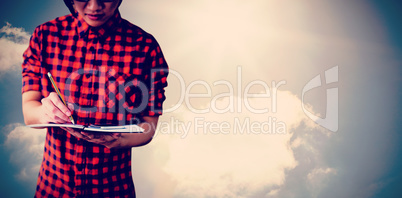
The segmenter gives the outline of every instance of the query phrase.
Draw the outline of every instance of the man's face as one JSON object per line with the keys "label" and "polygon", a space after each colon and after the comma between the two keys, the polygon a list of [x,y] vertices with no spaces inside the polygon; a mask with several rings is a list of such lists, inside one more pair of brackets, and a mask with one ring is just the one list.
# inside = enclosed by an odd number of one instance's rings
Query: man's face
{"label": "man's face", "polygon": [[109,18],[113,16],[120,2],[120,0],[101,1],[99,0],[88,0],[87,2],[80,0],[74,0],[74,6],[77,11],[89,25],[93,27],[97,27],[103,25]]}

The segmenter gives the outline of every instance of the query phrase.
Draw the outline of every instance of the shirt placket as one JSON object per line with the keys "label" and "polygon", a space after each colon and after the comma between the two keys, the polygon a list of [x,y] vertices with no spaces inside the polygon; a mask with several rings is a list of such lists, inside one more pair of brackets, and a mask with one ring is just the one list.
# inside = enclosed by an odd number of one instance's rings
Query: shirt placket
{"label": "shirt placket", "polygon": [[[96,57],[98,39],[94,32],[90,30],[89,33],[86,48],[85,60],[83,65],[82,84],[80,91],[81,92],[80,96],[79,103],[84,106],[88,108],[85,109],[85,116],[86,118],[90,118],[91,114],[93,114],[94,108],[92,108],[94,105],[93,97],[94,89],[94,83],[95,77],[97,73],[96,69],[94,66],[96,61],[97,55]],[[91,124],[89,120],[85,119],[85,124]]]}
{"label": "shirt placket", "polygon": [[78,141],[75,147],[75,160],[74,158],[75,165],[74,170],[76,174],[74,179],[75,183],[74,194],[77,196],[75,197],[80,197],[84,195],[84,191],[83,188],[85,184],[85,170],[86,158],[84,154],[86,151],[85,152],[84,142],[82,141]]}
{"label": "shirt placket", "polygon": [[[98,40],[97,36],[91,31],[89,31],[88,38],[86,44],[86,52],[83,67],[82,81],[82,85],[80,89],[80,93],[79,104],[87,107],[85,115],[85,118],[81,121],[85,122],[83,124],[87,125],[91,124],[90,122],[91,114],[95,113],[90,110],[94,106],[93,96],[95,89],[94,84],[96,73],[94,65],[95,65],[96,59]],[[76,159],[75,163],[76,173],[75,181],[77,189],[76,190],[76,194],[78,197],[85,196],[84,186],[87,185],[87,181],[86,174],[89,172],[87,164],[87,157],[88,157],[85,153],[85,140],[77,141],[76,152]]]}

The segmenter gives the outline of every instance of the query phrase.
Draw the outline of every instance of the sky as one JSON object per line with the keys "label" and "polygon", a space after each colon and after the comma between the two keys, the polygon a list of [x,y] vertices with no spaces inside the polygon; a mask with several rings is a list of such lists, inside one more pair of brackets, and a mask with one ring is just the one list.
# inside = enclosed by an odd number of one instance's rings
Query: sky
{"label": "sky", "polygon": [[[133,149],[133,176],[138,197],[162,198],[209,197],[227,197],[231,198],[256,197],[393,197],[401,193],[402,174],[399,169],[402,165],[401,131],[402,72],[402,25],[400,21],[402,4],[395,0],[385,1],[366,0],[346,1],[315,0],[311,1],[243,0],[140,0],[132,1],[124,0],[120,8],[121,16],[151,33],[159,42],[170,68],[164,106],[165,112],[160,118],[156,135],[149,145]],[[61,1],[44,0],[39,4],[34,1],[17,0],[0,2],[0,112],[3,116],[0,120],[0,185],[1,197],[33,197],[43,150],[45,131],[25,128],[21,108],[21,72],[22,54],[35,27],[58,16],[68,14],[68,10]]]}

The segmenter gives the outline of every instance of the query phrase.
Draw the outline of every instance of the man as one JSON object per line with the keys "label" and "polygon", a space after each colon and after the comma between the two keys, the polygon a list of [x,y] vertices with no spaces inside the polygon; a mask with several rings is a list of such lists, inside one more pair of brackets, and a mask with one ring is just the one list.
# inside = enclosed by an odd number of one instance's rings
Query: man
{"label": "man", "polygon": [[[168,67],[158,44],[154,37],[131,23],[121,18],[118,8],[123,0],[64,0],[72,14],[60,17],[39,26],[34,31],[28,48],[25,52],[22,67],[23,84],[22,91],[24,120],[26,124],[57,123],[70,123],[70,115],[77,124],[86,125],[114,125],[137,124],[144,129],[144,133],[111,133],[103,134],[83,132],[66,128],[48,128],[47,132],[43,159],[38,178],[35,197],[136,197],[131,172],[131,147],[144,145],[150,142],[155,132],[158,118],[162,113],[162,104],[165,99],[164,90],[167,84]],[[63,97],[69,103],[67,108],[59,98],[46,75],[50,71]]]}

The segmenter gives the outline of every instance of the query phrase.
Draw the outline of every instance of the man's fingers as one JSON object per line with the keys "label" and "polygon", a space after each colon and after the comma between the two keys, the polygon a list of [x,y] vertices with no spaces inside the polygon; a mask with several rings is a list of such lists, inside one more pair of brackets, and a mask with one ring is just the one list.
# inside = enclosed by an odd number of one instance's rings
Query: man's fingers
{"label": "man's fingers", "polygon": [[71,116],[71,112],[69,108],[63,103],[57,94],[58,93],[52,92],[49,94],[49,98],[57,108],[67,116]]}
{"label": "man's fingers", "polygon": [[110,142],[108,143],[116,141],[118,137],[119,136],[110,135],[106,135],[105,137],[104,135],[104,141],[106,142]]}
{"label": "man's fingers", "polygon": [[71,112],[72,111],[74,110],[74,104],[67,102],[67,106]]}
{"label": "man's fingers", "polygon": [[81,134],[87,138],[88,138],[87,141],[99,144],[106,145],[104,146],[108,145],[113,142],[117,140],[119,136],[118,135],[116,136],[113,134],[103,134],[87,132],[81,132]]}
{"label": "man's fingers", "polygon": [[94,134],[93,133],[81,132],[81,134],[89,138],[89,139],[93,139],[94,138]]}
{"label": "man's fingers", "polygon": [[64,123],[69,121],[69,118],[55,106],[54,105],[50,100],[42,100],[42,104],[44,105],[45,113],[50,119],[49,121],[56,123]]}
{"label": "man's fingers", "polygon": [[53,91],[47,98],[43,98],[41,101],[47,115],[50,119],[51,122],[59,123],[63,123],[68,122],[70,121],[68,116],[70,116],[71,112],[64,104],[59,98],[57,94]]}
{"label": "man's fingers", "polygon": [[99,140],[104,141],[106,135],[95,133],[80,132],[82,133],[82,134],[92,140]]}
{"label": "man's fingers", "polygon": [[88,139],[87,137],[83,135],[79,132],[71,128],[65,127],[61,127],[62,129],[68,132],[72,135],[78,138],[88,140]]}

